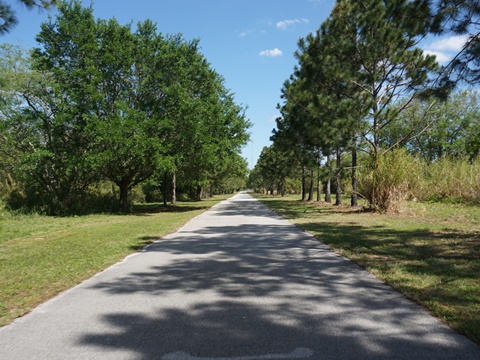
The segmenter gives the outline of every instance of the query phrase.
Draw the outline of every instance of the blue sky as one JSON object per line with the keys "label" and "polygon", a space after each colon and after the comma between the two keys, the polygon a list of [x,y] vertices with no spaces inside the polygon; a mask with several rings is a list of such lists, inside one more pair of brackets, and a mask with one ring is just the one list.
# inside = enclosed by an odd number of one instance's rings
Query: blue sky
{"label": "blue sky", "polygon": [[[214,69],[224,77],[226,86],[235,94],[236,102],[248,107],[246,114],[252,123],[251,134],[251,142],[243,149],[243,155],[253,168],[263,147],[270,144],[269,138],[275,125],[274,119],[279,115],[276,106],[280,101],[280,91],[284,81],[290,76],[296,63],[293,54],[297,48],[298,39],[317,29],[330,13],[335,2],[334,0],[134,0],[96,0],[93,4],[95,17],[106,19],[114,17],[122,24],[150,19],[157,23],[158,29],[163,34],[182,33],[186,39],[200,39],[201,50]],[[18,44],[26,48],[35,47],[35,36],[39,31],[41,22],[45,21],[54,11],[27,11],[12,1],[16,7],[19,23],[10,34],[3,36],[2,42]],[[437,55],[437,59],[446,62],[454,51],[463,44],[464,38],[431,39],[425,43],[424,50]],[[83,5],[90,6],[90,0],[83,0]]]}

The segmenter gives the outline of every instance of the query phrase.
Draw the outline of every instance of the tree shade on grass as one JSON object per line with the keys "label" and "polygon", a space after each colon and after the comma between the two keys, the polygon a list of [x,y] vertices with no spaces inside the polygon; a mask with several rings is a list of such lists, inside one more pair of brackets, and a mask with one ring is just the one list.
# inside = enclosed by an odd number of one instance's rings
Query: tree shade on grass
{"label": "tree shade on grass", "polygon": [[0,271],[0,325],[5,325],[15,318],[28,312],[34,307],[61,292],[92,276],[96,273],[119,261],[129,254],[141,249],[146,245],[167,234],[175,231],[191,218],[201,213],[211,206],[228,197],[219,196],[211,199],[193,203],[178,202],[176,207],[167,207],[157,204],[150,204],[134,207],[132,215],[95,215],[59,218],[36,215],[12,216],[7,214],[1,215],[0,249],[2,260]]}

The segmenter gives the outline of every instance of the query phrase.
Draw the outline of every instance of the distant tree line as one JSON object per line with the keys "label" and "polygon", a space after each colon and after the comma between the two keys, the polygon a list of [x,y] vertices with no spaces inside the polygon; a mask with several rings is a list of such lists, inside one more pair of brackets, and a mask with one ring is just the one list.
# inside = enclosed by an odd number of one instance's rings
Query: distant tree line
{"label": "distant tree line", "polygon": [[[352,206],[357,206],[359,196],[365,198],[372,209],[388,209],[399,192],[408,193],[407,182],[418,174],[404,170],[399,164],[402,157],[425,162],[425,166],[446,158],[466,159],[470,163],[477,161],[480,150],[480,97],[476,91],[453,91],[458,83],[473,85],[479,83],[480,36],[479,29],[480,1],[372,0],[362,1],[338,0],[331,14],[317,31],[299,40],[296,55],[298,64],[282,89],[282,104],[278,105],[281,115],[271,137],[273,144],[262,151],[258,163],[250,174],[249,187],[270,193],[301,192],[303,200],[312,200],[315,191],[319,202],[323,191],[327,202],[331,202],[331,191],[336,193],[336,204],[341,205],[343,193],[350,193]],[[448,65],[440,66],[434,56],[425,54],[418,46],[427,35],[458,34],[465,35],[467,40],[463,48]]]}
{"label": "distant tree line", "polygon": [[247,163],[240,155],[241,148],[250,139],[247,131],[250,125],[241,106],[236,104],[232,93],[225,88],[223,78],[214,71],[200,51],[198,40],[187,41],[180,35],[162,35],[150,20],[139,23],[135,30],[129,25],[121,25],[114,19],[106,20],[94,19],[92,8],[83,8],[78,1],[60,3],[58,15],[42,25],[36,39],[39,45],[29,54],[14,46],[2,45],[0,64],[0,150],[3,154],[1,169],[4,176],[3,197],[12,207],[35,208],[47,213],[60,215],[74,213],[104,195],[109,183],[115,184],[119,210],[128,211],[130,204],[129,195],[139,186],[152,201],[176,202],[179,193],[191,199],[198,199],[215,191],[225,191],[247,175]]}

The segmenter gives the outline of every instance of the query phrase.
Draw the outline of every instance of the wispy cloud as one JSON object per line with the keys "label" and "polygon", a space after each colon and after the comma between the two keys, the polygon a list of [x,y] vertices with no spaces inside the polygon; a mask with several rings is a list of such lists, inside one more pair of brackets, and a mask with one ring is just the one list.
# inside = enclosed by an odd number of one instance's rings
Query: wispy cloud
{"label": "wispy cloud", "polygon": [[272,23],[270,20],[259,19],[261,20],[257,20],[255,24],[251,27],[245,28],[238,32],[238,36],[241,37],[245,37],[253,35],[264,34],[266,33],[265,26],[271,27]]}
{"label": "wispy cloud", "polygon": [[283,54],[281,50],[277,48],[273,48],[275,49],[270,49],[262,51],[258,54],[261,56],[268,57],[275,57],[282,56]]}
{"label": "wispy cloud", "polygon": [[463,47],[468,39],[468,36],[453,36],[441,39],[440,39],[433,42],[429,45],[424,48],[424,53],[428,55],[432,55],[436,56],[436,60],[441,64],[444,65],[448,63]]}
{"label": "wispy cloud", "polygon": [[436,61],[441,64],[445,64],[449,62],[450,61],[452,57],[447,54],[437,51],[428,50],[424,50],[423,53],[426,55],[432,55],[436,57]]}
{"label": "wispy cloud", "polygon": [[276,25],[277,28],[283,30],[287,30],[287,29],[292,27],[297,24],[304,23],[308,24],[309,22],[309,20],[305,18],[299,18],[301,19],[296,18],[298,19],[288,19],[277,22]]}
{"label": "wispy cloud", "polygon": [[248,30],[241,31],[238,36],[241,37],[245,37],[253,32],[253,30],[247,29]]}
{"label": "wispy cloud", "polygon": [[456,52],[460,51],[465,44],[468,39],[468,35],[453,36],[435,41],[426,49],[436,51],[456,51]]}

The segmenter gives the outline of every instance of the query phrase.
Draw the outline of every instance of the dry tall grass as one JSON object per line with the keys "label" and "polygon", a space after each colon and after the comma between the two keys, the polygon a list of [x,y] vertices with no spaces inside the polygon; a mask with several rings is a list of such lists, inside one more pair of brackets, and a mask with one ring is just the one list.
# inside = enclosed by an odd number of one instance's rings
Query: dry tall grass
{"label": "dry tall grass", "polygon": [[414,158],[401,148],[380,156],[377,171],[372,165],[361,168],[359,172],[358,183],[359,192],[372,204],[374,193],[376,197],[375,208],[385,212],[398,210],[404,200],[415,199],[422,201],[450,201],[470,203],[480,203],[480,158],[472,162],[467,159],[449,158],[444,158],[430,164]]}

